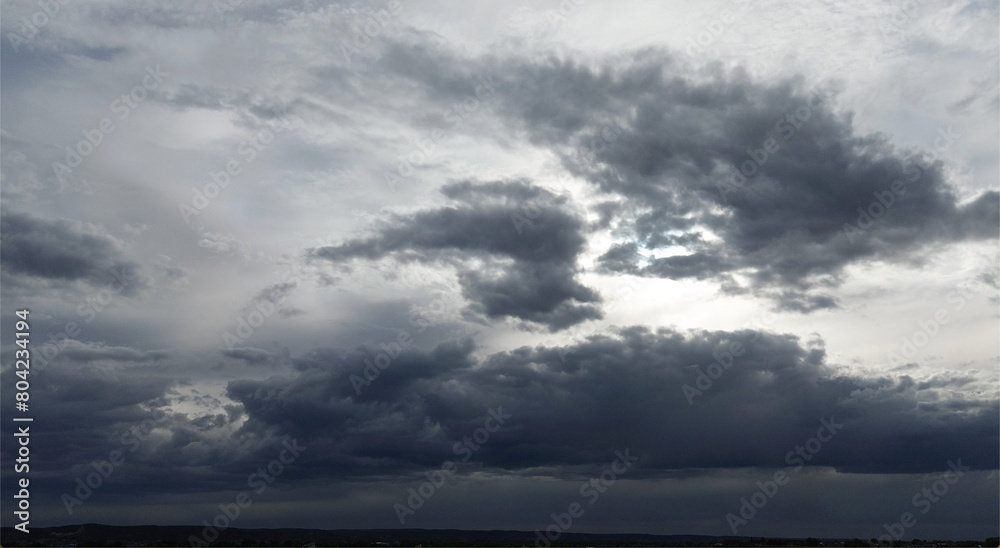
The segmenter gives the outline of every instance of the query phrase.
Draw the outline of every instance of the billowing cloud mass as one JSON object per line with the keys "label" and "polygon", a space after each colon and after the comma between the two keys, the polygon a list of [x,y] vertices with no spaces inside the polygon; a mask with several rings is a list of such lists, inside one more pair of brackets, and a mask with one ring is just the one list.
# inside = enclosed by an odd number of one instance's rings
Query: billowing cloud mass
{"label": "billowing cloud mass", "polygon": [[[290,436],[314,448],[306,465],[317,473],[348,477],[410,473],[457,458],[454,449],[494,411],[503,415],[503,426],[475,453],[473,463],[518,474],[573,477],[575,467],[601,465],[609,447],[628,447],[642,460],[633,473],[654,478],[675,470],[782,466],[801,457],[788,455],[828,424],[835,440],[809,463],[851,473],[928,473],[956,454],[974,469],[992,469],[997,438],[997,403],[975,374],[943,374],[921,382],[909,376],[862,379],[829,366],[823,347],[789,336],[758,331],[694,332],[628,327],[561,347],[524,347],[479,357],[471,339],[438,344],[433,350],[401,350],[387,368],[378,368],[384,348],[328,349],[294,360],[293,373],[228,381],[225,394],[234,404],[195,421],[167,410],[166,402],[183,387],[150,367],[176,361],[164,353],[70,343],[64,355],[41,373],[48,387],[39,389],[37,398],[53,400],[42,416],[61,425],[72,441],[53,464],[54,469],[99,456],[110,441],[148,420],[156,421],[157,440],[147,446],[150,464],[166,475],[180,454],[224,475],[235,459],[244,460],[267,449],[266,439]],[[253,365],[277,362],[282,358],[262,349],[243,348],[222,353]],[[100,407],[89,406],[88,417],[80,416],[81,408],[100,395]],[[948,399],[955,390],[967,394],[962,400]],[[192,469],[181,474],[204,474]]]}
{"label": "billowing cloud mass", "polygon": [[[679,468],[718,468],[781,465],[787,456],[776,448],[793,449],[815,435],[821,425],[834,422],[837,441],[812,462],[848,472],[932,472],[951,454],[983,455],[967,462],[975,467],[991,468],[993,447],[997,442],[997,404],[973,376],[946,376],[920,383],[909,377],[862,379],[837,372],[827,364],[823,347],[807,348],[793,337],[749,331],[683,333],[632,326],[565,347],[525,347],[476,359],[471,341],[443,344],[430,351],[405,351],[374,378],[361,368],[381,351],[375,347],[354,364],[339,360],[300,366],[297,376],[229,383],[228,395],[245,406],[249,420],[243,428],[261,432],[269,428],[321,445],[337,466],[357,474],[384,473],[384,466],[429,466],[453,455],[452,446],[481,422],[486,409],[501,409],[511,417],[476,457],[487,465],[507,470],[548,468],[601,463],[608,447],[630,447],[642,457],[642,473],[655,474]],[[965,390],[970,396],[963,402],[934,402],[950,390]],[[383,462],[383,466],[368,468],[366,462]]]}
{"label": "billowing cloud mass", "polygon": [[[1000,231],[1000,37],[996,2],[937,0],[904,3],[676,2],[374,2],[45,2],[7,0],[0,21],[0,199],[0,399],[5,417],[31,417],[31,526],[208,523],[242,491],[254,497],[232,527],[403,528],[543,531],[581,495],[581,487],[626,454],[631,465],[572,523],[573,532],[870,539],[914,507],[914,495],[964,470],[902,539],[984,539],[998,528]],[[726,519],[781,472],[790,479],[743,525]],[[1,492],[18,489],[17,444],[1,443]],[[408,500],[446,470],[455,472],[418,506]],[[2,421],[0,435],[11,441],[19,422]]]}
{"label": "billowing cloud mass", "polygon": [[[885,136],[857,131],[850,116],[835,109],[841,86],[835,79],[808,87],[799,77],[775,82],[754,81],[741,67],[728,71],[716,66],[697,72],[672,53],[647,51],[597,65],[556,60],[536,63],[502,59],[482,63],[503,76],[503,114],[534,142],[555,152],[566,169],[620,200],[606,213],[618,240],[599,260],[609,272],[674,279],[712,279],[728,293],[751,292],[774,299],[781,309],[804,312],[837,306],[828,288],[839,286],[845,266],[866,261],[909,261],[923,252],[927,243],[996,239],[1000,215],[1000,195],[993,189],[962,203],[945,177],[939,157],[963,137],[949,128],[938,132],[929,151],[898,148]],[[437,73],[404,71],[436,89],[449,81]],[[392,51],[394,65],[410,67],[414,53],[401,47]]]}

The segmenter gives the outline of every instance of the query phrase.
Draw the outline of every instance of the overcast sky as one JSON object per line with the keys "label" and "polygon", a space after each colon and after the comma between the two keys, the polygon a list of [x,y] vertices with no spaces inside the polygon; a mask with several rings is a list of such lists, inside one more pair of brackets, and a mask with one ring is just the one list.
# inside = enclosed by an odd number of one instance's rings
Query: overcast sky
{"label": "overcast sky", "polygon": [[[32,524],[201,524],[244,491],[252,498],[235,527],[545,529],[574,502],[586,509],[569,531],[728,535],[878,537],[906,511],[916,516],[903,538],[980,538],[997,534],[1000,427],[998,277],[1000,105],[996,1],[727,1],[317,2],[92,2],[44,7],[34,1],[4,1],[0,61],[3,411],[13,416],[15,310],[29,309],[31,330]],[[596,500],[579,489],[626,453],[636,458]],[[85,498],[77,487],[117,450],[121,461]],[[755,512],[740,508],[780,472],[786,480]],[[406,500],[443,467],[450,473],[419,506]],[[289,460],[260,492],[252,475],[279,457]],[[4,463],[13,462],[12,422],[2,422]],[[5,463],[2,473],[6,509],[18,474]]]}

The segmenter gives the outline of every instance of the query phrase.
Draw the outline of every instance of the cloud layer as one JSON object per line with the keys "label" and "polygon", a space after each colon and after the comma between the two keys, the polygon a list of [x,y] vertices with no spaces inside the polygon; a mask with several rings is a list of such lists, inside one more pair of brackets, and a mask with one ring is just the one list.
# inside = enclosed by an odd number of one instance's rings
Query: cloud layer
{"label": "cloud layer", "polygon": [[[228,396],[242,403],[250,419],[245,427],[259,432],[271,427],[322,446],[339,466],[350,461],[354,473],[380,473],[380,466],[427,466],[455,456],[451,447],[474,429],[489,409],[501,408],[512,416],[475,457],[487,466],[513,471],[600,464],[608,447],[630,447],[642,456],[641,471],[653,475],[675,469],[782,466],[787,453],[814,436],[824,420],[844,425],[833,442],[810,464],[831,466],[846,472],[879,473],[931,472],[949,455],[964,454],[971,466],[989,468],[997,456],[997,405],[972,375],[943,376],[932,382],[915,382],[911,377],[864,379],[838,372],[827,364],[822,346],[804,346],[795,337],[755,331],[682,333],[671,330],[629,327],[563,347],[522,348],[477,359],[471,341],[444,344],[429,352],[405,350],[372,379],[379,348],[372,348],[353,364],[340,360],[304,365],[296,376],[229,383]],[[954,390],[973,390],[965,401],[940,398]]]}

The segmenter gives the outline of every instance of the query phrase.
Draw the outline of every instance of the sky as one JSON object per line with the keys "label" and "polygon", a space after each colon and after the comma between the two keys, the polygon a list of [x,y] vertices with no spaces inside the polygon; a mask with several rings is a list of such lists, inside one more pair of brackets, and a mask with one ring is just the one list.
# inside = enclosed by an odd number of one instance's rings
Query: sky
{"label": "sky", "polygon": [[[988,1],[529,1],[245,2],[62,2],[5,1],[0,8],[0,338],[3,414],[30,418],[30,472],[15,472],[17,422],[0,420],[4,526],[11,526],[17,480],[30,479],[31,527],[86,523],[245,527],[518,529],[557,537],[565,532],[841,537],[984,538],[1000,530],[1000,393],[999,389],[1000,69],[997,3]],[[30,311],[30,408],[16,410],[17,319],[16,311]]]}

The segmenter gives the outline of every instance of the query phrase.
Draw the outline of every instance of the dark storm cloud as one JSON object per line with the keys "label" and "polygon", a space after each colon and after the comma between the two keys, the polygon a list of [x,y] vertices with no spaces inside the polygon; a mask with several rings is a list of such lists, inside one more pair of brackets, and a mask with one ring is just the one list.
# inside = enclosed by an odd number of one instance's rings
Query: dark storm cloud
{"label": "dark storm cloud", "polygon": [[[295,488],[337,478],[409,481],[446,460],[461,461],[464,453],[454,449],[483,425],[491,409],[508,417],[459,469],[579,480],[605,465],[615,449],[627,449],[642,460],[628,474],[633,479],[698,475],[708,468],[786,467],[786,454],[815,436],[822,420],[844,425],[808,464],[861,473],[938,472],[946,461],[958,457],[976,470],[995,467],[998,426],[996,401],[948,395],[974,392],[983,385],[972,372],[944,374],[920,381],[907,377],[864,379],[838,373],[826,364],[822,348],[815,341],[803,346],[794,336],[751,332],[676,331],[629,327],[562,347],[526,347],[479,357],[471,339],[443,343],[430,350],[391,349],[392,363],[358,393],[351,381],[385,347],[316,350],[289,360],[294,367],[270,378],[229,381],[226,396],[238,403],[194,416],[167,409],[187,399],[185,382],[156,372],[178,366],[175,361],[152,370],[145,351],[72,342],[102,356],[101,360],[82,352],[66,352],[35,376],[32,395],[36,424],[45,424],[44,435],[32,439],[32,449],[45,456],[45,475],[32,480],[35,495],[62,510],[61,496],[117,449],[126,460],[79,510],[85,512],[124,497],[208,493],[210,502],[246,482],[248,474],[274,458],[289,438],[308,448],[281,476],[282,486]],[[745,347],[729,368],[689,404],[681,387],[696,384],[699,368],[705,371],[737,341]],[[257,363],[284,362],[288,355],[250,348],[224,355]],[[761,474],[733,471],[745,475],[748,487]],[[5,384],[3,397],[10,398],[14,386]],[[11,435],[9,421],[2,434]]]}
{"label": "dark storm cloud", "polygon": [[[227,405],[190,387],[190,381],[176,371],[192,363],[207,367],[212,361],[193,354],[174,360],[164,352],[68,341],[64,350],[44,367],[33,363],[30,400],[33,432],[42,431],[31,439],[32,455],[44,455],[45,476],[32,477],[32,486],[56,508],[63,509],[62,493],[75,493],[77,477],[84,478],[96,470],[91,464],[108,461],[112,451],[118,451],[124,460],[83,505],[100,504],[112,495],[135,496],[209,491],[228,488],[246,482],[246,468],[274,457],[283,439],[251,435],[232,437],[233,423],[244,415],[239,405]],[[197,415],[190,415],[170,409],[190,401],[203,409]],[[16,457],[17,445],[4,444],[1,454],[5,461]],[[14,401],[14,383],[4,383],[2,390],[3,401]],[[6,471],[2,476],[5,488],[13,487],[13,475]],[[10,420],[1,427],[3,436],[14,434]],[[247,351],[233,356],[254,359],[261,353]],[[74,520],[76,516],[63,513],[58,521]]]}
{"label": "dark storm cloud", "polygon": [[48,221],[20,213],[4,212],[0,221],[0,265],[6,282],[18,284],[39,280],[47,282],[66,282],[81,281],[96,287],[104,287],[117,283],[125,294],[133,294],[146,286],[141,267],[136,263],[125,258],[119,244],[112,238],[67,221]]}
{"label": "dark storm cloud", "polygon": [[[68,474],[98,458],[106,459],[109,451],[124,448],[121,438],[130,428],[148,420],[149,424],[166,425],[165,394],[177,381],[155,374],[151,362],[164,354],[125,347],[109,347],[67,340],[66,347],[56,360],[44,366],[36,361],[31,371],[31,415],[35,420],[33,425],[44,425],[45,434],[31,438],[32,454],[44,454],[48,470]],[[73,488],[73,478],[52,474],[53,484],[64,490]],[[5,383],[2,394],[5,401],[14,401],[14,383]],[[13,459],[17,448],[6,443],[3,448],[4,460]],[[4,425],[4,435],[8,435],[10,426]]]}
{"label": "dark storm cloud", "polygon": [[394,215],[378,227],[374,236],[349,240],[339,245],[310,250],[313,256],[339,263],[355,259],[374,260],[393,255],[403,260],[450,264],[456,266],[463,295],[470,303],[467,314],[492,319],[512,318],[545,326],[554,331],[591,319],[601,318],[598,294],[574,280],[578,270],[574,262],[585,246],[584,223],[563,205],[563,200],[546,190],[521,180],[474,185],[466,182],[447,184],[441,191],[454,205],[405,215]]}
{"label": "dark storm cloud", "polygon": [[[786,454],[816,435],[822,420],[844,425],[809,464],[833,466],[842,471],[870,473],[926,472],[936,470],[948,459],[960,454],[975,468],[995,467],[998,437],[997,402],[981,399],[958,399],[949,395],[975,384],[974,375],[943,376],[919,383],[908,377],[866,379],[839,373],[825,363],[825,352],[815,341],[804,347],[794,336],[751,332],[682,332],[633,327],[591,337],[572,346],[524,348],[476,359],[471,341],[443,344],[430,351],[403,350],[377,377],[355,390],[365,365],[386,349],[369,348],[365,359],[348,360],[339,352],[330,352],[328,361],[315,360],[301,366],[297,376],[230,382],[227,395],[242,404],[249,418],[243,430],[297,436],[316,448],[310,466],[349,475],[399,473],[456,457],[453,446],[480,426],[491,408],[512,416],[475,454],[475,461],[507,471],[594,465],[605,459],[610,448],[628,447],[642,458],[643,473],[655,475],[673,469],[786,466]],[[701,370],[717,377],[708,388],[697,380]],[[725,355],[735,342],[742,345],[739,357]],[[685,393],[684,385],[703,388],[702,394]]]}
{"label": "dark storm cloud", "polygon": [[[715,279],[730,292],[741,290],[774,299],[780,308],[805,312],[837,305],[823,289],[838,286],[845,266],[865,261],[908,261],[931,244],[996,237],[1000,218],[1000,193],[987,191],[968,204],[960,203],[936,155],[967,138],[944,128],[929,137],[936,150],[902,150],[883,135],[859,135],[850,116],[836,113],[837,85],[828,83],[810,89],[798,78],[770,82],[753,80],[740,68],[727,73],[719,64],[698,70],[661,51],[649,50],[603,62],[586,64],[562,60],[533,61],[496,59],[467,60],[436,51],[442,58],[427,74],[406,68],[427,65],[426,50],[393,48],[387,66],[435,91],[427,95],[452,95],[453,83],[474,68],[498,74],[504,91],[496,108],[504,119],[525,132],[533,142],[557,152],[565,168],[608,194],[626,199],[620,206],[601,205],[602,226],[612,224],[620,241],[600,261],[606,271],[675,279]],[[873,215],[872,225],[858,212],[859,208]]]}

